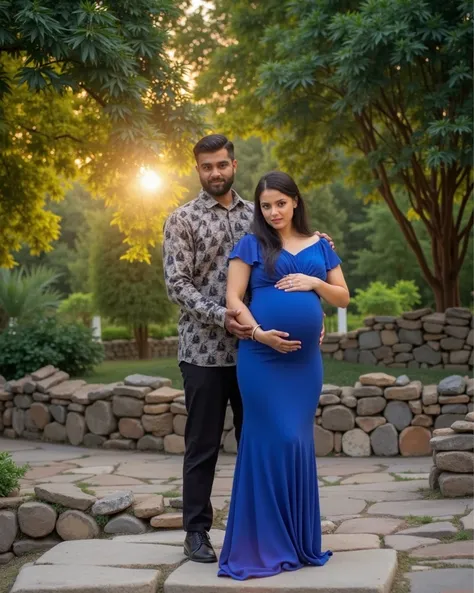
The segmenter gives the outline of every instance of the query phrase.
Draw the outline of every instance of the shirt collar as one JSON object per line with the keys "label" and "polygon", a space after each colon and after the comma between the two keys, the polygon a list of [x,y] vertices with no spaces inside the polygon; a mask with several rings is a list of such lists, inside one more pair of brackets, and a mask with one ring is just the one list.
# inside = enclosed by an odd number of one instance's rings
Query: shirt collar
{"label": "shirt collar", "polygon": [[[199,199],[202,200],[206,208],[210,209],[216,206],[220,206],[219,202],[216,199],[203,189],[201,189],[198,196]],[[234,189],[231,190],[233,199],[231,207],[228,209],[230,210],[234,209],[237,205],[246,203],[244,201],[237,193]]]}

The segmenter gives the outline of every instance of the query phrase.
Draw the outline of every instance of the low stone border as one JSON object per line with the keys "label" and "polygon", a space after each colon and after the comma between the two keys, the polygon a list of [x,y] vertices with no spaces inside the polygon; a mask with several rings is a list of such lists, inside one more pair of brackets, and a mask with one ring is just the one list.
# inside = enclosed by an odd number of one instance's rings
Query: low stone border
{"label": "low stone border", "polygon": [[[121,339],[116,340],[108,340],[103,342],[105,360],[138,360],[138,348],[135,340]],[[178,337],[169,337],[162,339],[156,339],[150,338],[148,341],[150,358],[167,358],[176,357],[178,352]]]}
{"label": "low stone border", "polygon": [[[0,431],[5,437],[58,442],[111,449],[163,451],[176,454],[184,453],[184,434],[187,416],[183,392],[172,388],[170,379],[131,374],[122,382],[108,385],[88,384],[82,380],[70,380],[67,374],[51,366],[47,366],[18,381],[6,382],[0,390]],[[444,379],[437,385],[423,385],[418,381],[412,381],[405,375],[397,377],[383,373],[363,374],[353,388],[324,384],[314,423],[315,448],[318,456],[343,453],[352,457],[402,455],[406,456],[427,455],[431,453],[430,441],[433,429],[446,428],[473,410],[474,380],[456,374]],[[226,415],[222,445],[225,452],[234,454],[237,450],[232,412],[229,406]]]}
{"label": "low stone border", "polygon": [[474,317],[468,308],[449,308],[443,313],[435,313],[430,309],[422,309],[404,313],[401,317],[389,316],[372,316],[365,319],[365,327],[344,334],[334,333],[327,334],[321,348],[325,356],[342,361],[395,368],[444,368],[465,371],[472,369],[474,362],[473,348],[474,344]]}
{"label": "low stone border", "polygon": [[35,497],[14,497],[0,498],[0,565],[6,564],[16,557],[22,556],[34,552],[46,551],[62,541],[93,539],[115,534],[136,535],[145,533],[152,528],[163,529],[182,529],[182,514],[178,509],[182,509],[182,498],[166,499],[161,495],[156,494],[137,497],[130,491],[120,491],[99,499],[73,485],[63,484],[44,484],[35,488]]}
{"label": "low stone border", "polygon": [[434,430],[433,437],[430,442],[433,449],[433,455],[434,465],[430,474],[430,489],[435,490],[440,490],[443,497],[449,498],[470,496],[474,496],[474,411],[466,415],[464,420],[457,420],[448,428]]}

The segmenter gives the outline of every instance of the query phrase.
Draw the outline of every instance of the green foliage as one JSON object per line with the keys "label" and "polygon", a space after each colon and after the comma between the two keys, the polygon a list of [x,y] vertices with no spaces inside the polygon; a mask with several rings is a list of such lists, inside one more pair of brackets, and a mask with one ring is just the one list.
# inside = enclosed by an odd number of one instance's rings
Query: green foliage
{"label": "green foliage", "polygon": [[18,251],[25,242],[35,254],[47,250],[59,234],[59,218],[45,207],[45,195],[60,201],[64,195],[65,181],[79,174],[98,187],[106,188],[105,197],[116,210],[116,222],[130,240],[128,257],[143,259],[161,231],[164,212],[180,195],[180,187],[171,177],[165,192],[137,207],[142,191],[137,184],[136,176],[141,167],[151,167],[161,170],[170,164],[176,171],[187,165],[190,159],[188,145],[200,132],[200,109],[191,104],[182,64],[169,52],[171,31],[183,14],[175,0],[125,0],[77,3],[69,0],[24,2],[6,0],[0,4],[0,150],[0,185],[6,198],[0,205],[0,228],[7,230],[0,243],[0,265],[9,266],[13,264],[12,252]]}
{"label": "green foliage", "polygon": [[345,229],[347,225],[347,215],[346,211],[338,206],[337,202],[330,186],[326,186],[310,190],[305,196],[305,200],[312,229],[324,232],[331,236],[335,244],[337,253],[343,258],[345,251],[345,245],[344,241]]}
{"label": "green foliage", "polygon": [[181,494],[179,490],[171,490],[160,494],[166,498],[178,498],[182,495]]}
{"label": "green foliage", "polygon": [[399,315],[404,312],[411,310],[414,306],[420,302],[420,296],[417,288],[413,281],[398,281],[392,288],[379,281],[371,283],[366,290],[357,289],[356,296],[352,299],[358,310],[361,315]]}
{"label": "green foliage", "polygon": [[149,334],[151,338],[158,339],[163,339],[169,337],[173,337],[178,335],[177,323],[173,321],[165,324],[150,324],[149,329]]}
{"label": "green foliage", "polygon": [[[364,320],[366,315],[355,314],[348,311],[347,316],[347,327],[348,331],[353,331],[360,328],[364,327]],[[324,320],[325,329],[326,333],[336,333],[338,330],[338,320],[337,315],[331,314],[327,314]]]}
{"label": "green foliage", "polygon": [[167,297],[164,282],[161,249],[155,247],[151,265],[139,262],[130,262],[123,259],[127,248],[123,241],[124,237],[115,226],[110,226],[106,217],[96,221],[93,231],[94,239],[91,248],[91,280],[95,302],[99,313],[113,321],[129,326],[147,326],[153,322],[158,323],[167,322],[174,310]]}
{"label": "green foliage", "polygon": [[76,486],[81,489],[81,491],[85,493],[85,494],[94,495],[95,495],[95,491],[89,487],[91,485],[86,482],[79,482],[75,484],[77,485]]}
{"label": "green foliage", "polygon": [[[353,274],[349,283],[351,290],[373,281],[379,280],[393,286],[398,280],[413,280],[417,285],[424,306],[435,306],[433,294],[423,277],[423,274],[408,244],[404,238],[400,228],[385,204],[371,203],[366,207],[367,217],[363,222],[357,223],[351,221],[350,230],[365,240],[366,248],[361,243],[352,251],[353,255],[349,263],[349,271]],[[461,269],[459,279],[461,302],[464,306],[469,306],[472,299],[471,294],[473,287],[474,268],[473,264],[474,256],[471,239],[464,264]],[[421,221],[415,220],[412,225],[417,235],[426,260],[432,265],[432,257],[429,236]]]}
{"label": "green foliage", "polygon": [[72,375],[78,375],[89,371],[97,364],[103,360],[103,346],[92,338],[92,330],[78,324],[60,324],[55,317],[27,325],[11,328],[0,334],[0,373],[8,379],[16,379],[34,371],[43,366],[51,364]]}
{"label": "green foliage", "polygon": [[60,237],[51,243],[52,250],[43,252],[38,255],[31,255],[26,245],[19,251],[15,252],[13,256],[20,266],[29,267],[41,264],[56,272],[59,276],[54,283],[54,287],[66,296],[74,292],[89,292],[88,281],[88,273],[89,239],[85,236],[90,226],[90,220],[96,212],[101,212],[105,208],[102,200],[93,198],[90,192],[86,190],[85,186],[75,182],[71,189],[66,190],[64,199],[60,203],[50,199],[46,201],[45,207],[60,218]]}
{"label": "green foliage", "polygon": [[413,527],[423,525],[429,524],[433,522],[433,518],[430,516],[418,516],[410,515],[404,518],[407,524]]}
{"label": "green foliage", "polygon": [[452,542],[457,541],[469,541],[473,539],[472,535],[472,531],[467,529],[462,529],[455,534],[450,538],[446,538],[445,542],[448,541]]}
{"label": "green foliage", "polygon": [[[121,340],[128,340],[133,339],[133,331],[129,326],[105,325],[102,328],[102,336],[101,334],[102,341]],[[149,326],[149,338],[161,339],[178,335],[177,323],[173,321],[165,324],[154,324],[152,322]]]}
{"label": "green foliage", "polygon": [[255,137],[251,137],[245,140],[236,136],[233,140],[235,148],[235,155],[238,162],[238,167],[236,175],[235,186],[236,191],[245,199],[253,202],[254,196],[255,188],[260,177],[269,171],[276,168],[276,162],[272,154],[272,145],[263,143],[260,138]]}
{"label": "green foliage", "polygon": [[25,324],[53,310],[58,307],[60,294],[52,286],[57,277],[53,272],[42,266],[30,269],[19,269],[11,270],[4,268],[0,268],[0,311],[4,325],[11,324]]}
{"label": "green foliage", "polygon": [[[10,267],[14,261],[12,253],[18,251],[24,243],[33,255],[50,250],[52,242],[60,236],[60,218],[46,206],[45,196],[52,202],[60,200],[67,186],[64,180],[76,173],[73,159],[81,157],[81,143],[67,140],[80,134],[77,118],[72,117],[73,109],[81,109],[81,101],[75,101],[70,92],[63,95],[50,95],[46,102],[44,96],[30,92],[26,86],[14,86],[5,93],[0,91],[0,151],[2,158],[0,165],[0,186],[2,190],[2,199],[0,203],[0,227],[2,231],[0,242],[0,266]],[[20,57],[9,57],[2,50],[0,60],[0,80],[11,81],[24,62]],[[0,15],[0,31],[4,24]],[[90,133],[93,139],[96,135],[91,128]]]}
{"label": "green foliage", "polygon": [[0,453],[0,497],[6,497],[13,491],[19,488],[19,481],[29,469],[29,465],[17,466],[11,457],[10,453],[4,451]]}
{"label": "green foliage", "polygon": [[[283,167],[295,176],[326,183],[340,168],[340,150],[352,158],[349,167],[341,170],[366,200],[382,199],[387,204],[435,297],[437,309],[459,304],[458,278],[465,259],[474,218],[472,214],[472,77],[473,63],[472,6],[465,1],[375,0],[368,2],[314,2],[310,0],[270,0],[263,2],[220,0],[207,16],[204,8],[189,17],[193,27],[199,27],[199,35],[185,26],[177,37],[183,57],[199,71],[196,98],[207,102],[218,115],[220,128],[227,133],[271,135],[276,143],[276,156]],[[433,261],[426,257],[414,224],[419,219],[428,234]],[[408,206],[402,202],[403,193],[409,200]]]}
{"label": "green foliage", "polygon": [[112,325],[110,326],[102,327],[101,333],[101,337],[102,341],[121,340],[129,340],[133,338],[133,334],[132,330],[128,327],[122,326],[116,326]]}
{"label": "green foliage", "polygon": [[[353,265],[355,274],[367,283],[378,280],[391,286],[402,279],[415,281],[426,304],[432,304],[432,294],[425,282],[417,261],[413,257],[409,246],[404,238],[400,228],[385,204],[371,203],[367,208],[367,217],[364,222],[351,224],[351,228],[366,237],[367,247],[357,250],[354,255]],[[413,225],[425,255],[431,263],[430,246],[429,237],[420,221],[414,221]]]}
{"label": "green foliage", "polygon": [[420,303],[420,296],[417,286],[411,281],[401,280],[396,283],[392,290],[393,290],[399,303],[401,307],[403,312],[412,310],[414,306]]}
{"label": "green foliage", "polygon": [[90,253],[91,281],[95,305],[100,315],[112,321],[132,328],[137,345],[139,358],[149,357],[148,328],[151,322],[159,323],[168,322],[176,308],[168,300],[164,282],[161,247],[156,247],[151,250],[153,256],[150,264],[142,262],[131,262],[125,259],[127,250],[123,235],[116,226],[110,226],[106,216],[95,221],[92,234],[93,240]]}
{"label": "green foliage", "polygon": [[109,521],[110,517],[106,515],[95,515],[94,518],[98,526],[103,529],[107,524]]}
{"label": "green foliage", "polygon": [[66,299],[61,302],[58,309],[58,316],[67,322],[79,322],[88,327],[90,327],[94,312],[93,303],[93,295],[90,293],[73,293]]}

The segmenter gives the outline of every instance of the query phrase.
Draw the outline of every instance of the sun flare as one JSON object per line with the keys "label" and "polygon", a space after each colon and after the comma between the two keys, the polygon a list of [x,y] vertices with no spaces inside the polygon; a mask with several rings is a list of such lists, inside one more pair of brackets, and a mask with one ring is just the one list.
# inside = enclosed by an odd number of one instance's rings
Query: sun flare
{"label": "sun flare", "polygon": [[149,169],[142,168],[140,171],[139,178],[140,184],[142,188],[148,191],[154,191],[158,189],[162,184],[162,180],[160,176],[154,171]]}

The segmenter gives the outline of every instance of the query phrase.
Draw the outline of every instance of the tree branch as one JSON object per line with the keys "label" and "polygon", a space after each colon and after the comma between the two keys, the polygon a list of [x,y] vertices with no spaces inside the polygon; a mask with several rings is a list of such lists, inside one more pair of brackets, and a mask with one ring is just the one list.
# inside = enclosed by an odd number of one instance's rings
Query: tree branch
{"label": "tree branch", "polygon": [[466,206],[469,202],[470,198],[472,197],[472,193],[474,188],[474,183],[470,182],[469,177],[466,180],[466,190],[462,199],[460,209],[457,218],[455,228],[458,233],[461,227],[462,220]]}
{"label": "tree branch", "polygon": [[[381,89],[381,96],[388,112],[376,101],[377,108],[381,110],[388,119],[386,123],[395,139],[403,146],[410,146],[412,131],[411,126],[405,124],[399,116],[395,106],[391,104],[383,89]],[[419,163],[418,159],[414,152],[411,157],[412,165],[414,173],[417,174],[417,178],[419,182],[419,189],[423,194],[423,198],[420,192],[416,194],[419,201],[425,202],[425,206],[429,201],[429,186],[422,168]],[[402,136],[402,141],[398,138],[392,125],[389,124],[393,124]],[[402,116],[406,122],[406,117],[403,112],[403,108],[400,104],[398,107]]]}
{"label": "tree branch", "polygon": [[461,244],[461,251],[459,255],[458,262],[458,269],[460,269],[464,261],[467,251],[469,243],[471,237],[471,233],[474,223],[474,213],[471,213],[470,217],[463,232],[459,236],[459,240]]}
{"label": "tree branch", "polygon": [[[387,173],[383,164],[380,164],[371,170],[374,177],[380,184],[379,191],[382,197],[387,204],[395,219],[398,223],[404,235],[414,252],[425,276],[431,285],[436,285],[436,279],[429,267],[418,239],[412,225],[401,211],[398,206],[392,193]],[[360,126],[366,141],[364,150],[368,150],[366,154],[377,149],[377,143],[368,117],[364,112],[360,115],[354,114],[355,119]],[[431,228],[428,228],[429,233]]]}
{"label": "tree branch", "polygon": [[97,93],[82,83],[79,83],[79,86],[85,91],[98,103],[103,107],[106,107],[107,104],[105,100],[100,97]]}
{"label": "tree branch", "polygon": [[23,50],[25,48],[24,47],[20,45],[16,46],[15,45],[11,46],[6,46],[0,47],[0,53],[15,53]]}
{"label": "tree branch", "polygon": [[469,241],[469,238],[470,230],[472,230],[474,219],[474,213],[471,213],[470,217],[465,227],[462,232],[458,235],[458,239],[461,240],[465,237],[467,236]]}
{"label": "tree branch", "polygon": [[458,180],[455,185],[455,192],[457,191],[467,175],[469,175],[471,171],[471,166],[466,166],[463,171],[462,175],[461,176]]}
{"label": "tree branch", "polygon": [[[425,200],[419,196],[419,188],[413,184],[409,174],[402,172],[401,175],[409,191],[408,192],[410,203],[413,209],[420,217],[423,221],[426,227],[433,230],[433,226],[432,221],[426,217],[424,210],[423,203]],[[417,203],[414,202],[412,196],[416,196]],[[428,207],[427,209],[429,212],[430,210]]]}
{"label": "tree branch", "polygon": [[51,140],[58,140],[66,138],[78,143],[84,143],[84,141],[68,133],[62,134],[55,136],[50,135],[35,129],[29,127],[22,124],[18,124],[21,128],[33,134],[37,134],[45,137]]}

